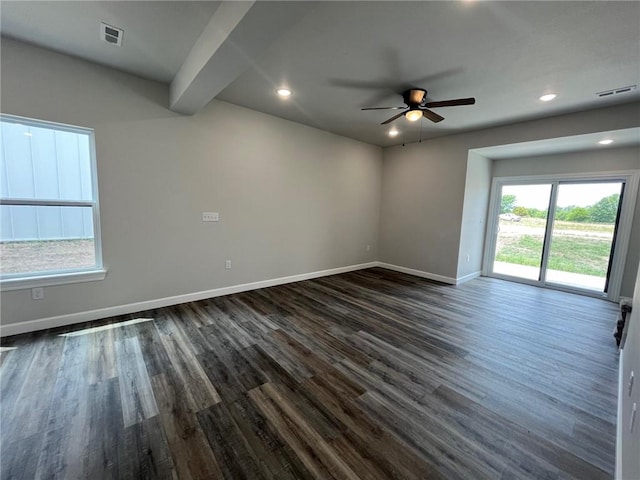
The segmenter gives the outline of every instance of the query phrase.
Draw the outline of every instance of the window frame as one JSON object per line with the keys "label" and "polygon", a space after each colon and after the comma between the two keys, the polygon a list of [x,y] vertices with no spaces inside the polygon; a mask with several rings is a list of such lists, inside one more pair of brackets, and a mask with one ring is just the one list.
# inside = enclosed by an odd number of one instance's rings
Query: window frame
{"label": "window frame", "polygon": [[95,259],[95,265],[91,267],[62,269],[33,272],[15,273],[0,275],[0,291],[5,291],[102,280],[106,277],[106,270],[103,265],[99,207],[99,199],[95,139],[95,132],[93,128],[82,127],[0,113],[0,121],[36,127],[87,135],[89,140],[89,149],[91,176],[92,194],[93,199],[85,201],[49,199],[0,198],[0,205],[17,206],[48,206],[71,207],[92,207],[92,212]]}

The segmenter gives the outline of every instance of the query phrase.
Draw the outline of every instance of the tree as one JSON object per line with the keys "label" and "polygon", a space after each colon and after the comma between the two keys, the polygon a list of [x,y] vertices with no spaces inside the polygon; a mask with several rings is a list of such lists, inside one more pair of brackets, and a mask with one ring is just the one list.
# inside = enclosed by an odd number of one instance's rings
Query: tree
{"label": "tree", "polygon": [[502,196],[501,201],[501,208],[500,213],[511,213],[514,208],[516,204],[517,200],[515,195],[509,194],[507,194]]}
{"label": "tree", "polygon": [[556,210],[555,215],[555,219],[561,221],[573,221],[569,218],[571,214],[571,213],[574,209],[579,207],[572,205],[571,206],[561,207],[557,207]]}
{"label": "tree", "polygon": [[590,208],[580,207],[571,207],[571,210],[567,213],[566,217],[566,221],[572,222],[585,223],[590,221],[591,215]]}
{"label": "tree", "polygon": [[513,212],[514,214],[522,217],[526,217],[529,216],[529,212],[527,208],[525,207],[520,206],[516,206],[513,210]]}
{"label": "tree", "polygon": [[534,208],[527,208],[528,216],[532,217],[533,218],[537,218],[546,219],[547,215],[547,210],[542,210]]}
{"label": "tree", "polygon": [[603,198],[591,207],[591,221],[597,223],[615,223],[617,214],[620,195],[616,193]]}

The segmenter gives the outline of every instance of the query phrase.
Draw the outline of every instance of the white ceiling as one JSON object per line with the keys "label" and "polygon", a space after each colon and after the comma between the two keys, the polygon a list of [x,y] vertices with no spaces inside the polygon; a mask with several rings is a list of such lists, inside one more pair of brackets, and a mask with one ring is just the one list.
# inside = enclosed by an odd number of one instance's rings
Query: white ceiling
{"label": "white ceiling", "polygon": [[[596,92],[640,83],[640,2],[447,1],[443,2],[318,2],[290,3],[244,2],[244,11],[231,24],[225,8],[237,10],[237,2],[145,2],[18,2],[3,0],[0,5],[2,34],[101,63],[168,84],[183,70],[181,77],[191,79],[189,95],[206,90],[201,105],[215,98],[381,146],[417,141],[422,127],[422,138],[638,100],[640,92],[599,99]],[[425,120],[411,124],[404,117],[393,123],[401,133],[395,140],[386,136],[389,127],[379,125],[395,111],[359,111],[364,106],[402,106],[401,91],[411,86],[428,89],[430,101],[475,96],[477,105],[436,109],[446,119],[437,125]],[[210,63],[198,66],[196,59],[202,59],[207,37],[220,36],[221,17],[225,28],[235,25],[235,36],[227,32],[226,45],[234,49],[204,56]],[[125,30],[122,48],[110,46],[97,38],[100,20]],[[268,9],[298,9],[297,13],[274,27],[276,14],[270,19],[263,13]],[[288,100],[279,99],[273,91],[284,84],[295,92]],[[538,96],[551,91],[559,97],[550,103],[539,102]],[[254,42],[243,43],[243,32],[250,32]],[[219,72],[234,70],[230,78],[220,79]],[[235,52],[232,66],[227,51]]]}

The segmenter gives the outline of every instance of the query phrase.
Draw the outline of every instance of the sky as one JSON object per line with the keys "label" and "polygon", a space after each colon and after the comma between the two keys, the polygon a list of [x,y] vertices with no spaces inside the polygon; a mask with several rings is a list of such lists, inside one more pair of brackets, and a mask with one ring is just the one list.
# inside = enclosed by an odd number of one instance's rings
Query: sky
{"label": "sky", "polygon": [[[592,205],[601,199],[615,193],[620,193],[621,187],[621,182],[613,183],[560,184],[558,194],[558,207],[564,207],[573,205],[584,207]],[[550,184],[544,185],[506,185],[502,187],[502,195],[516,195],[516,206],[546,210],[548,206],[551,188]]]}

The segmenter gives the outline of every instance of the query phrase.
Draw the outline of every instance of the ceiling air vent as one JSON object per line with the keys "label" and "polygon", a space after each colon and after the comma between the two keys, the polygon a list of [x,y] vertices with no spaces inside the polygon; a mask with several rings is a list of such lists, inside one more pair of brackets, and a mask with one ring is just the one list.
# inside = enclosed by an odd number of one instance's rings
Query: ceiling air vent
{"label": "ceiling air vent", "polygon": [[121,46],[123,34],[123,30],[109,25],[101,22],[100,25],[100,38],[106,42],[113,45],[117,46]]}
{"label": "ceiling air vent", "polygon": [[597,91],[596,96],[601,97],[606,97],[621,94],[632,92],[636,90],[637,89],[637,85],[632,85],[630,86],[622,87],[607,91],[598,92]]}

